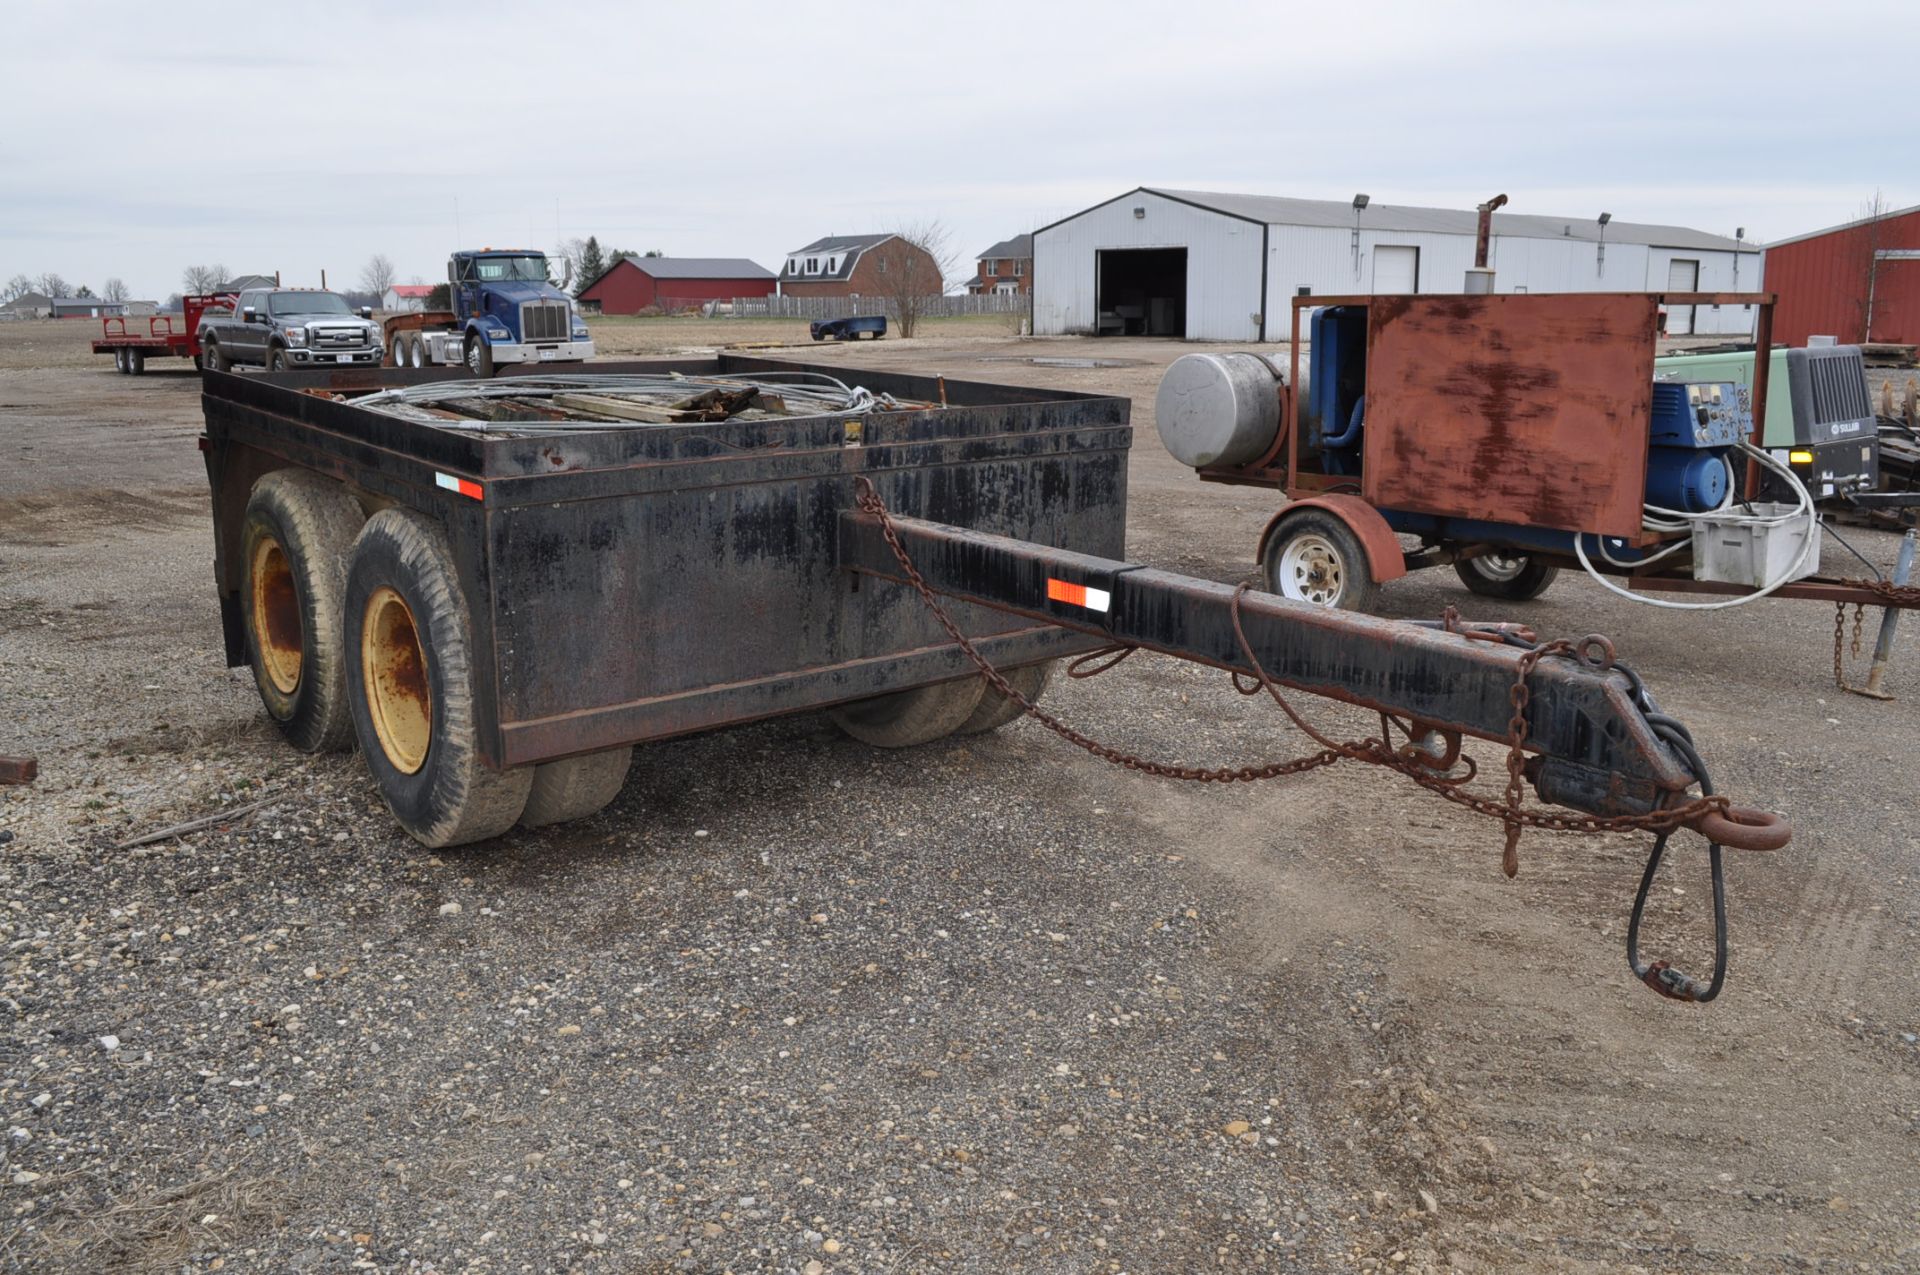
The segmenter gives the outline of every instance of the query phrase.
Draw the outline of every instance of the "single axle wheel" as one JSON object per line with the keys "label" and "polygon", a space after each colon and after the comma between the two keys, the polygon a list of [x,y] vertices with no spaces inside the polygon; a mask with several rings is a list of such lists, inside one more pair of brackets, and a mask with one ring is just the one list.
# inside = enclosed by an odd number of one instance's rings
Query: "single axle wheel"
{"label": "single axle wheel", "polygon": [[[983,692],[980,704],[957,731],[963,735],[989,732],[1011,723],[1026,712],[1022,705],[983,680]],[[1055,663],[1049,662],[1000,671],[1008,683],[1031,702],[1037,703],[1049,684]]]}
{"label": "single axle wheel", "polygon": [[631,746],[623,746],[537,765],[528,798],[518,823],[524,828],[534,828],[581,819],[599,812],[616,798],[628,777],[633,751]]}
{"label": "single axle wheel", "polygon": [[919,746],[961,730],[980,706],[987,683],[976,676],[920,687],[843,705],[830,710],[831,718],[847,735],[875,747],[896,748]]}
{"label": "single axle wheel", "polygon": [[230,371],[230,363],[217,341],[209,339],[203,342],[203,367],[220,373]]}
{"label": "single axle wheel", "polygon": [[254,486],[243,518],[241,606],[249,658],[263,704],[288,742],[306,752],[341,750],[351,747],[353,735],[347,699],[341,624],[347,557],[363,519],[359,504],[343,486],[305,471],[281,470],[264,475]]}
{"label": "single axle wheel", "polygon": [[1453,564],[1457,575],[1468,590],[1478,595],[1508,600],[1531,600],[1542,595],[1558,575],[1558,568],[1541,563],[1526,554],[1488,551]]}
{"label": "single axle wheel", "polygon": [[1379,589],[1371,574],[1363,547],[1358,538],[1344,522],[1324,510],[1309,508],[1287,515],[1276,525],[1267,542],[1263,560],[1269,591],[1285,598],[1337,609],[1369,611]]}
{"label": "single axle wheel", "polygon": [[282,372],[289,368],[287,352],[279,346],[274,346],[269,349],[266,369],[270,372]]}
{"label": "single axle wheel", "polygon": [[434,849],[468,843],[504,834],[521,817],[534,781],[534,767],[497,769],[484,763],[479,748],[470,614],[445,535],[436,525],[413,511],[390,507],[371,517],[355,542],[345,590],[348,693],[355,733],[379,791],[398,821],[413,838]]}

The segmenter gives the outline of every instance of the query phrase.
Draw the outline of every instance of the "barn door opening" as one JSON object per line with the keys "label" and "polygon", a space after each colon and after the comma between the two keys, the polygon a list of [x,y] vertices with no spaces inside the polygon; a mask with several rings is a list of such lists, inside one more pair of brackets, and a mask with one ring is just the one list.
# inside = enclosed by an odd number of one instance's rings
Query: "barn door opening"
{"label": "barn door opening", "polygon": [[1415,246],[1377,245],[1373,251],[1373,293],[1389,295],[1418,293],[1419,249]]}
{"label": "barn door opening", "polygon": [[1137,335],[1184,338],[1186,334],[1186,313],[1188,249],[1180,248],[1098,250],[1097,256],[1096,335]]}
{"label": "barn door opening", "polygon": [[[1699,263],[1697,259],[1675,259],[1670,260],[1667,287],[1669,292],[1698,292]],[[1691,335],[1694,330],[1695,306],[1667,306],[1667,335]]]}

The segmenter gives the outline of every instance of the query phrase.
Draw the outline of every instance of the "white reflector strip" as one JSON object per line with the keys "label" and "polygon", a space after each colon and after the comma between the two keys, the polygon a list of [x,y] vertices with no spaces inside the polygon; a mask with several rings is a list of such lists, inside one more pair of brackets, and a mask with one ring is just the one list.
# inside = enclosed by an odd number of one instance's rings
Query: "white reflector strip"
{"label": "white reflector strip", "polygon": [[1062,602],[1101,612],[1107,612],[1110,608],[1111,596],[1108,591],[1056,579],[1050,577],[1047,582],[1047,595],[1049,600]]}
{"label": "white reflector strip", "polygon": [[483,489],[479,483],[464,479],[442,472],[436,472],[435,477],[437,486],[477,500],[483,499]]}

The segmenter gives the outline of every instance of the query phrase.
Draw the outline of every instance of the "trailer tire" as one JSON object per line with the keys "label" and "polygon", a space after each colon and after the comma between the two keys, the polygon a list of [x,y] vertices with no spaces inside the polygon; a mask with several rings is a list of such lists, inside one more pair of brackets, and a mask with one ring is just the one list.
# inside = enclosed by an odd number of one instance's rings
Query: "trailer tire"
{"label": "trailer tire", "polygon": [[1558,568],[1541,562],[1526,554],[1505,554],[1490,552],[1469,559],[1453,562],[1455,572],[1467,589],[1477,595],[1511,601],[1532,600],[1542,595],[1558,576]]}
{"label": "trailer tire", "polygon": [[524,828],[536,828],[585,818],[601,811],[619,795],[628,774],[634,749],[629,745],[533,766],[533,781],[518,823]]}
{"label": "trailer tire", "polygon": [[492,378],[495,374],[495,366],[490,345],[475,335],[468,335],[465,347],[465,357],[469,371],[475,376],[482,379]]}
{"label": "trailer tire", "polygon": [[144,374],[145,355],[143,350],[136,348],[131,348],[126,351],[127,355],[127,373],[134,376],[140,376]]}
{"label": "trailer tire", "polygon": [[196,372],[201,372],[205,370],[205,361],[203,355],[197,353],[192,356],[192,363],[193,367]]}
{"label": "trailer tire", "polygon": [[126,350],[122,348],[114,348],[114,368],[117,373],[126,374],[127,370],[126,361]]}
{"label": "trailer tire", "polygon": [[871,746],[886,748],[912,747],[937,740],[960,730],[979,706],[987,683],[977,676],[928,685],[843,705],[830,710],[831,719],[848,735]]}
{"label": "trailer tire", "polygon": [[304,752],[341,751],[353,746],[353,728],[347,698],[341,619],[348,555],[365,516],[347,488],[303,470],[283,469],[265,474],[254,486],[243,517],[241,552],[241,609],[248,656],[262,703],[287,741]]}
{"label": "trailer tire", "polygon": [[1306,508],[1285,515],[1268,536],[1262,565],[1268,591],[1286,598],[1342,610],[1369,612],[1377,598],[1377,589],[1361,539],[1338,517],[1319,508]]}
{"label": "trailer tire", "polygon": [[[990,732],[1010,723],[1025,713],[1024,707],[1017,701],[1006,696],[983,678],[983,693],[980,703],[969,717],[958,729],[957,734],[968,735]],[[1028,700],[1037,704],[1050,681],[1054,666],[1053,660],[1041,663],[1001,671],[1001,675]]]}
{"label": "trailer tire", "polygon": [[371,516],[355,542],[347,575],[345,621],[348,689],[354,728],[369,769],[386,804],[407,833],[431,849],[460,845],[496,837],[512,828],[524,810],[534,778],[534,767],[494,768],[481,758],[470,611],[446,536],[437,525],[414,511],[392,506]]}

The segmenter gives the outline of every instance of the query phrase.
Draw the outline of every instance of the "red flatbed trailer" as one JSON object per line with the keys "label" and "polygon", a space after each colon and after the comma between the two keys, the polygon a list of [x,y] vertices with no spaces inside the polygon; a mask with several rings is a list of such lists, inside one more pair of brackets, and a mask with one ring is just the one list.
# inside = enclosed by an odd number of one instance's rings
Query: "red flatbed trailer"
{"label": "red flatbed trailer", "polygon": [[147,332],[130,331],[126,317],[102,318],[102,336],[92,341],[92,353],[114,355],[117,372],[140,376],[147,359],[170,357],[191,358],[196,368],[200,367],[200,349],[197,335],[201,315],[210,308],[231,307],[237,298],[237,293],[197,294],[182,297],[183,310],[177,323],[172,315],[149,316]]}

